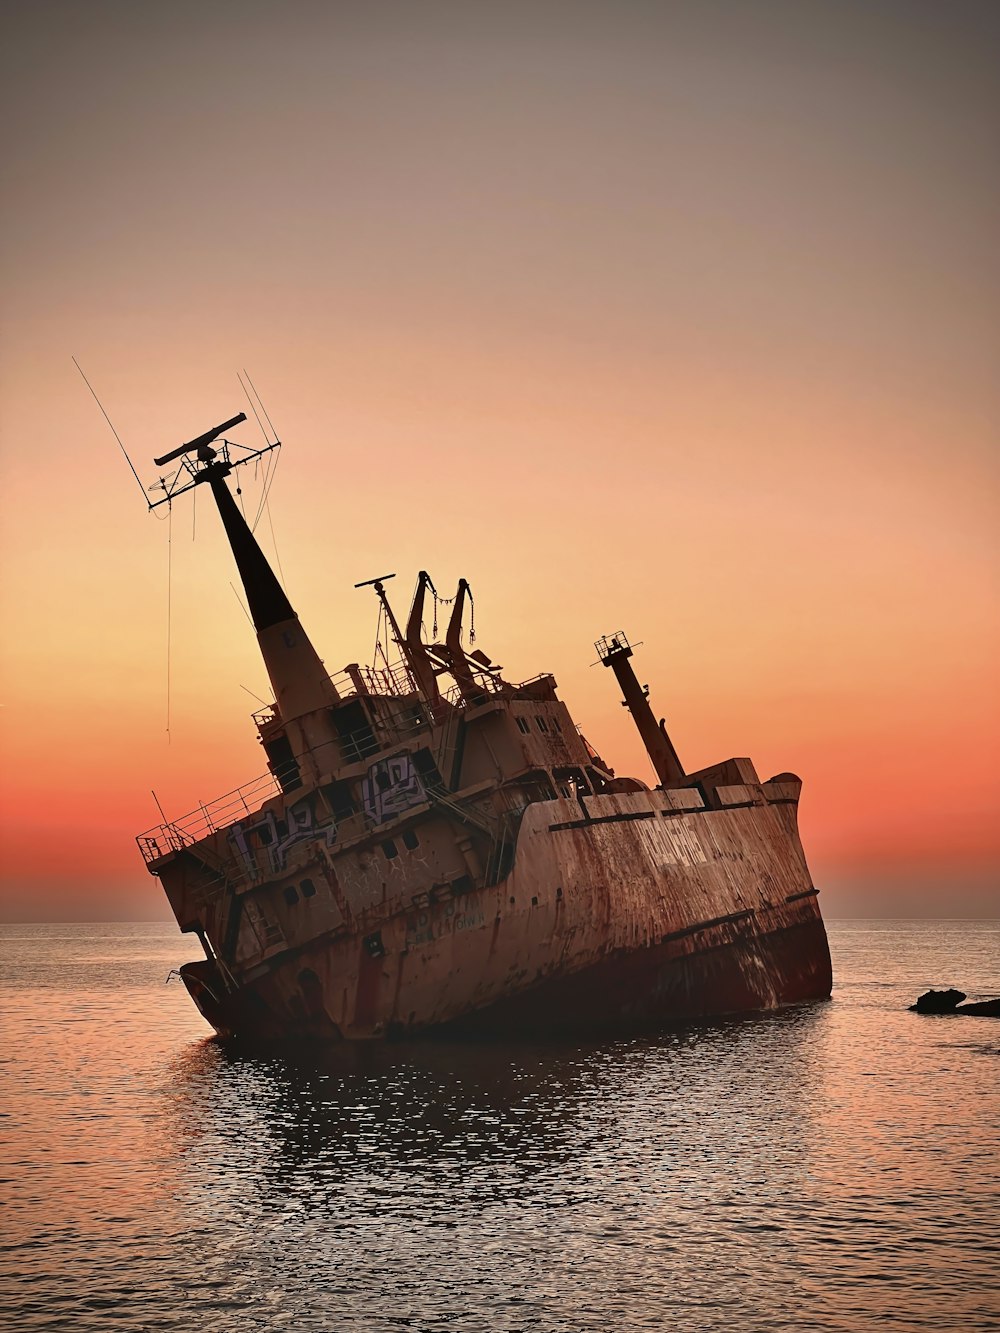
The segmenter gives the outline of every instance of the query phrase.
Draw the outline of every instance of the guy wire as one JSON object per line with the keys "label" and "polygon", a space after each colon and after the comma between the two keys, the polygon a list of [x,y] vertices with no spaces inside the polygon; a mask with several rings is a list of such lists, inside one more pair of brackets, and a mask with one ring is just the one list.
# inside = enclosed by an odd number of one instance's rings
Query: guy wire
{"label": "guy wire", "polygon": [[230,586],[233,591],[239,605],[251,626],[253,627],[253,621],[249,613],[234,584],[230,581]]}
{"label": "guy wire", "polygon": [[262,513],[266,510],[275,555],[278,566],[280,576],[283,582],[285,578],[276,539],[273,523],[273,519],[269,504],[269,494],[276,472],[280,449],[273,457],[269,456],[265,468],[262,497],[251,530],[252,534],[256,532]]}
{"label": "guy wire", "polygon": [[264,436],[266,443],[270,444],[271,442],[265,430],[256,407],[247,389],[239,372],[237,372],[237,377],[240,383],[244,393]]}
{"label": "guy wire", "polygon": [[172,611],[172,504],[168,504],[168,576],[167,599],[167,629],[166,652],[166,731],[169,745],[171,740],[171,721],[170,710],[171,688],[171,633]]}
{"label": "guy wire", "polygon": [[275,554],[282,582],[285,583],[285,578],[279,552],[277,546],[272,517],[269,504],[265,497],[265,505]]}
{"label": "guy wire", "polygon": [[262,497],[253,523],[250,530],[255,533],[268,498],[270,488],[277,465],[280,450],[268,456],[265,466]]}
{"label": "guy wire", "polygon": [[252,390],[258,401],[266,419],[276,440],[278,439],[277,433],[262,401],[245,367],[243,373]]}
{"label": "guy wire", "polygon": [[71,357],[80,374],[111,429],[143,495],[144,501],[149,508],[148,495],[126,450],[119,435],[97,395],[75,357]]}

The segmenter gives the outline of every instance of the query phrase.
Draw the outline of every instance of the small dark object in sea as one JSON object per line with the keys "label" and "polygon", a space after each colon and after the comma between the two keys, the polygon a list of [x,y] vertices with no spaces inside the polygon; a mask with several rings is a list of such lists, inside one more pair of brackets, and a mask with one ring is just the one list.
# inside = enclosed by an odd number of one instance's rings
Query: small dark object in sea
{"label": "small dark object in sea", "polygon": [[919,997],[914,1005],[910,1006],[911,1010],[920,1013],[932,1013],[937,1014],[954,1012],[959,1004],[966,999],[966,994],[956,989],[950,989],[942,991],[936,991],[932,989]]}
{"label": "small dark object in sea", "polygon": [[918,998],[917,1002],[909,1007],[911,1011],[927,1014],[936,1014],[955,1013],[980,1016],[1000,1016],[1000,998],[966,1004],[960,1003],[966,999],[966,994],[954,988],[942,991],[930,990]]}

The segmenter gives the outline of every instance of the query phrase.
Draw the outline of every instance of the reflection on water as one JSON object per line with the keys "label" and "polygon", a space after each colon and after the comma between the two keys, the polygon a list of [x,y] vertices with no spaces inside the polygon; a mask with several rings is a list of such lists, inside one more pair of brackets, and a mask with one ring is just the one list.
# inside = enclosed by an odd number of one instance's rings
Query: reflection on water
{"label": "reflection on water", "polygon": [[838,978],[833,1002],[663,1034],[662,1038],[588,1044],[439,1043],[339,1049],[284,1058],[228,1051],[209,1038],[181,989],[162,982],[185,948],[166,927],[7,928],[3,979],[5,1117],[10,1143],[2,1237],[9,1301],[24,1328],[420,1330],[863,1329],[878,1319],[894,1330],[997,1327],[995,1212],[998,1025],[984,1019],[921,1019],[904,1008],[926,985],[960,981],[969,992],[995,985],[996,925],[856,925],[830,929]]}
{"label": "reflection on water", "polygon": [[[232,1054],[210,1042],[182,1053],[171,1070],[170,1134],[188,1135],[192,1152],[228,1157],[242,1182],[266,1194],[295,1179],[312,1205],[334,1197],[345,1179],[379,1166],[404,1190],[439,1190],[446,1179],[450,1209],[468,1195],[481,1205],[489,1195],[528,1198],[535,1188],[549,1195],[552,1178],[574,1174],[565,1184],[578,1198],[587,1185],[587,1164],[602,1160],[607,1147],[622,1153],[623,1109],[640,1102],[657,1108],[657,1172],[680,1177],[691,1162],[730,1152],[772,1100],[766,1085],[775,1075],[776,1059],[797,1076],[767,1112],[773,1125],[782,1120],[793,1140],[801,1128],[801,1101],[816,1078],[802,1049],[817,1021],[816,1009],[800,1009],[758,1019],[669,1034],[662,1040],[594,1046],[424,1043],[410,1046],[343,1048],[288,1059]],[[762,1063],[747,1070],[751,1049]]]}

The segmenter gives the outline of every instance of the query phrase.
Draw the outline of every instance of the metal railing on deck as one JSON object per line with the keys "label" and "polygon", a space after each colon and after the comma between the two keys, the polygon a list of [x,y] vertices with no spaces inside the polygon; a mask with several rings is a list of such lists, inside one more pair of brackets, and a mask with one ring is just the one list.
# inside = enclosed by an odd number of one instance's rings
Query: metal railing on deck
{"label": "metal railing on deck", "polygon": [[[360,665],[357,669],[369,695],[376,697],[397,698],[416,694],[404,662],[400,660],[381,668]],[[548,677],[550,673],[541,673],[525,681],[511,685],[489,672],[476,672],[483,695],[503,695],[507,689],[522,690]],[[359,692],[351,674],[344,670],[328,677],[343,702],[358,696]],[[277,720],[279,715],[276,705],[270,704],[251,715],[259,731]],[[442,700],[458,709],[468,706],[457,683],[449,688],[441,692]]]}
{"label": "metal railing on deck", "polygon": [[282,793],[274,774],[267,773],[208,803],[200,803],[197,809],[178,819],[156,826],[136,839],[147,865],[172,851],[178,851],[229,825],[244,815],[253,815],[266,798]]}

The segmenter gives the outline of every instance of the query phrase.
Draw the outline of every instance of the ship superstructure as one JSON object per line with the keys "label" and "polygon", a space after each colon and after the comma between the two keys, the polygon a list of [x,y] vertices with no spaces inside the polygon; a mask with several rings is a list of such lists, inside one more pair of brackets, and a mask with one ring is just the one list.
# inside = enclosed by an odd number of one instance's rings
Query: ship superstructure
{"label": "ship superstructure", "polygon": [[191,996],[219,1034],[252,1038],[371,1039],[442,1029],[523,1032],[632,1029],[825,997],[832,986],[827,940],[796,827],[800,779],[785,773],[762,783],[749,759],[737,758],[688,774],[631,666],[632,647],[622,631],[597,642],[598,657],[616,678],[659,780],[656,787],[616,774],[579,732],[548,673],[517,684],[462,632],[470,586],[460,581],[442,642],[424,641],[425,600],[434,583],[421,570],[405,627],[398,623],[385,588],[391,574],[371,581],[397,657],[328,674],[230,491],[227,476],[264,450],[235,452],[221,436],[244,418],[238,417],[155,461],[182,466],[160,504],[196,485],[209,485],[233,551],[275,701],[254,716],[268,772],[182,820],[165,823],[137,839],[148,868],[159,878],[182,931],[197,935],[206,956],[180,969]]}

